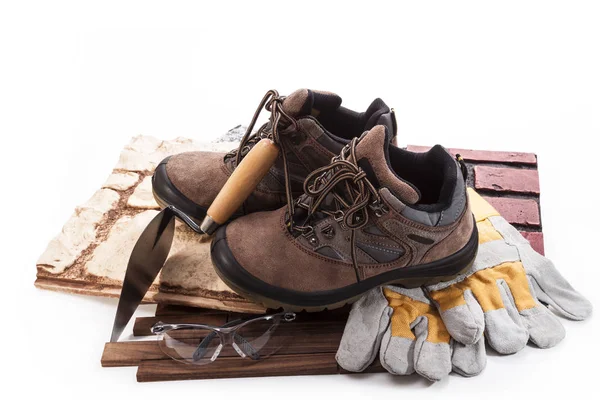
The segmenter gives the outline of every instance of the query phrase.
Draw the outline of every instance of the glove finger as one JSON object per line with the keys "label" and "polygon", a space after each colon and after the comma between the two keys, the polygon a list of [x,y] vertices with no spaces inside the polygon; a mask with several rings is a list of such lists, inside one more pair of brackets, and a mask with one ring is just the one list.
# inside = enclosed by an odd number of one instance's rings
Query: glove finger
{"label": "glove finger", "polygon": [[430,295],[435,302],[446,327],[451,336],[456,340],[465,344],[472,344],[477,342],[483,335],[485,326],[483,310],[469,289],[463,291],[453,286],[451,286],[441,290],[430,292]]}
{"label": "glove finger", "polygon": [[391,336],[391,330],[387,329],[382,338],[380,353],[380,364],[389,372],[396,375],[410,375],[415,372],[413,355],[414,355],[415,340],[404,337],[396,336]]}
{"label": "glove finger", "polygon": [[453,371],[463,376],[475,376],[481,373],[485,368],[487,361],[485,346],[485,340],[482,338],[474,344],[467,345],[454,341],[452,344],[452,367]]}
{"label": "glove finger", "polygon": [[564,328],[559,319],[541,304],[536,307],[521,311],[521,315],[524,323],[529,333],[530,340],[540,348],[549,348],[553,347],[559,343],[564,339],[566,333]]}
{"label": "glove finger", "polygon": [[354,303],[347,322],[344,331],[336,356],[337,361],[340,366],[348,371],[359,372],[363,370],[371,364],[375,358],[381,342],[383,334],[387,329],[389,325],[392,309],[388,306],[388,301],[384,296],[381,288],[376,288],[371,291]]}
{"label": "glove finger", "polygon": [[538,295],[540,300],[553,306],[560,313],[567,318],[578,320],[582,320],[588,317],[592,311],[592,306],[590,302],[570,285],[558,271],[550,260],[544,257],[532,249],[528,241],[513,227],[504,219],[504,218],[495,216],[489,218],[495,229],[499,231],[507,243],[517,247],[521,260],[528,275],[533,277],[537,283]]}
{"label": "glove finger", "polygon": [[[540,348],[549,348],[554,346],[560,342],[565,336],[565,330],[561,322],[553,313],[537,301],[536,306],[531,308],[521,310],[520,313],[523,321],[529,332],[530,340]],[[532,283],[531,279],[529,279],[530,291],[536,297],[537,291]]]}
{"label": "glove finger", "polygon": [[[420,317],[414,327],[414,331],[416,338],[414,345],[414,370],[420,375],[432,381],[437,381],[442,379],[450,373],[452,369],[451,358],[451,351],[447,332],[443,340],[439,340],[439,332],[430,332],[429,321],[427,317]],[[431,327],[435,330],[435,325]]]}
{"label": "glove finger", "polygon": [[491,347],[502,354],[513,354],[525,347],[529,339],[529,334],[527,330],[523,325],[509,290],[505,282],[500,280],[498,287],[504,307],[485,312],[486,337]]}
{"label": "glove finger", "polygon": [[382,290],[392,311],[390,319],[389,329],[387,329],[383,337],[380,350],[380,360],[382,365],[388,372],[398,375],[409,375],[414,373],[414,356],[415,337],[410,325],[416,321],[420,314],[419,305],[429,301],[425,296],[421,289],[406,289],[393,286],[387,286]]}
{"label": "glove finger", "polygon": [[528,270],[534,258],[536,259],[540,273],[534,272],[530,275],[530,280],[534,290],[539,300],[551,306],[564,317],[574,320],[583,320],[589,317],[592,312],[592,304],[583,296],[572,287],[556,269],[551,261],[541,256],[538,258],[534,256],[522,261]]}

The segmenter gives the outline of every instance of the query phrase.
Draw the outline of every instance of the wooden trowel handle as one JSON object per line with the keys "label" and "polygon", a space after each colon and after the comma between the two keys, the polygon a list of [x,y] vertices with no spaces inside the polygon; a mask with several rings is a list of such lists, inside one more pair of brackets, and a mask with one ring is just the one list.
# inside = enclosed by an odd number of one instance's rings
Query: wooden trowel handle
{"label": "wooden trowel handle", "polygon": [[247,199],[274,164],[279,153],[279,148],[271,139],[261,139],[247,154],[233,172],[209,208],[201,227],[204,232],[211,235],[218,227],[228,221],[233,214],[243,203]]}

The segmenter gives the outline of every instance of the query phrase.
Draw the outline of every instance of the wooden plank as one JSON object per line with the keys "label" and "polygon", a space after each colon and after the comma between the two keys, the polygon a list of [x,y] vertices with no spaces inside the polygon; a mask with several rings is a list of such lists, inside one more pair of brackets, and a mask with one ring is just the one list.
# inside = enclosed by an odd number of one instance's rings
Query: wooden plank
{"label": "wooden plank", "polygon": [[[147,361],[156,361],[160,360],[167,361],[173,360],[163,353],[160,349],[157,341],[138,341],[131,342],[106,343],[101,361],[102,367],[115,367],[138,366]],[[306,357],[313,357],[318,354],[325,354],[334,355],[337,350],[337,342],[334,346],[329,346],[328,351],[311,353],[297,353]],[[378,359],[363,372],[383,372],[384,370]],[[229,354],[220,355],[219,360],[227,358],[237,358],[243,361],[238,355],[233,352],[229,352]],[[285,349],[283,354],[271,356],[277,359],[284,355],[292,355],[295,353],[287,353]],[[183,367],[193,369],[201,368],[203,367],[186,366],[182,364]],[[353,373],[339,368],[339,373]],[[249,369],[248,361],[240,365]],[[236,362],[228,361],[227,364],[237,364]],[[221,362],[218,364],[214,364],[214,366],[222,364]],[[329,341],[330,344],[336,341]]]}
{"label": "wooden plank", "polygon": [[[229,313],[221,311],[189,307],[170,306],[161,306],[157,306],[156,317],[140,317],[135,320],[133,331],[134,336],[147,336],[152,335],[150,328],[159,321],[171,323],[200,323],[220,326],[233,319],[255,317],[254,314]],[[345,322],[347,320],[350,307],[347,306],[336,310],[314,313],[298,313],[295,323],[313,321],[340,321]]]}
{"label": "wooden plank", "polygon": [[137,382],[171,381],[176,380],[205,379],[272,376],[315,375],[338,374],[338,367],[334,353],[321,353],[323,354],[300,355],[275,355],[267,359],[255,362],[240,358],[219,358],[215,362],[202,366],[192,366],[171,360],[158,360],[142,361],[137,371]]}
{"label": "wooden plank", "polygon": [[[344,320],[324,322],[321,315],[321,319],[300,321],[280,325],[276,333],[262,350],[266,354],[273,352],[279,355],[331,353],[336,353],[342,335],[345,324]],[[164,354],[155,340],[128,342],[106,343],[102,359],[102,366],[126,366],[139,365],[142,361],[168,359]],[[169,318],[167,322],[179,323],[184,322],[192,323],[199,322],[206,323],[211,316],[215,325],[221,325],[227,317],[226,313],[213,315],[184,315],[138,318],[134,330],[138,330],[139,335],[150,333],[149,328],[156,320]],[[219,357],[239,357],[230,346],[225,346]]]}
{"label": "wooden plank", "polygon": [[[270,347],[277,347],[279,354],[321,353],[322,352],[336,352],[344,330],[345,322],[341,321],[326,323],[319,321],[310,321],[306,322],[291,323],[288,325],[280,325],[276,332],[266,345]],[[223,355],[227,355],[231,349],[227,345],[223,351]],[[177,316],[184,322],[186,316]],[[187,317],[187,322],[193,321],[193,317]],[[128,343],[137,343],[135,342],[122,342],[124,346]],[[144,326],[152,326],[145,322]],[[168,321],[170,322],[179,323],[174,321]],[[242,336],[248,335],[243,333]]]}
{"label": "wooden plank", "polygon": [[168,358],[160,349],[157,341],[139,341],[137,342],[112,342],[106,343],[101,360],[101,366],[106,367],[135,366],[139,365],[142,360],[151,360],[166,359]]}

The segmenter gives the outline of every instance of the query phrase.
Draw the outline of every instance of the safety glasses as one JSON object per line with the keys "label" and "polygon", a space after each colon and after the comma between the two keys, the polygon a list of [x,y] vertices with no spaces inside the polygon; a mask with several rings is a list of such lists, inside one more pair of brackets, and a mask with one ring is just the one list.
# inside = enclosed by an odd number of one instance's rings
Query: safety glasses
{"label": "safety glasses", "polygon": [[177,361],[189,364],[202,365],[215,361],[219,355],[229,356],[237,353],[240,357],[256,361],[269,357],[285,344],[290,337],[288,329],[279,329],[284,325],[295,320],[296,314],[288,312],[283,312],[269,315],[244,320],[240,319],[229,322],[221,327],[202,324],[173,324],[158,322],[151,329],[152,333],[158,335],[159,346],[166,355]]}

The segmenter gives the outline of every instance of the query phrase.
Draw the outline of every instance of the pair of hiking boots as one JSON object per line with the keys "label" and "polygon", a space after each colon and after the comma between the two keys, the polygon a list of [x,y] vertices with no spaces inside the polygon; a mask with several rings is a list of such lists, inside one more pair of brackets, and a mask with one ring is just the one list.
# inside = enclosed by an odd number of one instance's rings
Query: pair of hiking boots
{"label": "pair of hiking boots", "polygon": [[162,207],[172,205],[194,218],[200,220],[232,172],[252,147],[262,138],[269,137],[278,143],[281,151],[276,163],[228,224],[218,229],[211,245],[212,260],[216,271],[226,284],[238,293],[269,308],[315,311],[338,307],[351,302],[374,287],[395,283],[411,287],[450,279],[468,267],[477,254],[478,236],[466,194],[464,165],[438,145],[423,153],[408,152],[393,145],[397,130],[393,111],[380,99],[375,99],[365,112],[356,112],[342,107],[340,97],[332,93],[301,89],[284,98],[271,90],[263,100],[271,114],[270,120],[255,133],[244,137],[238,149],[228,153],[190,152],[168,157],[158,165],[152,180],[155,198]]}

